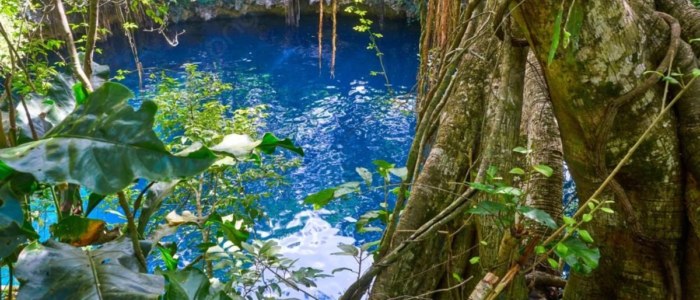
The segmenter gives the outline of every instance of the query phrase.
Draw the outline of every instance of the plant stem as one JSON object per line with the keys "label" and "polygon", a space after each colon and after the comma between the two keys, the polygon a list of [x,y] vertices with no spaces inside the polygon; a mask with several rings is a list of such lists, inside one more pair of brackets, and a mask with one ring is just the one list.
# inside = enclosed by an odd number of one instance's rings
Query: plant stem
{"label": "plant stem", "polygon": [[132,246],[136,257],[139,262],[140,266],[141,272],[146,272],[146,261],[144,255],[140,246],[139,241],[138,233],[135,226],[134,219],[124,192],[120,190],[117,194],[121,208],[122,208],[127,219],[127,229],[129,232],[132,242]]}

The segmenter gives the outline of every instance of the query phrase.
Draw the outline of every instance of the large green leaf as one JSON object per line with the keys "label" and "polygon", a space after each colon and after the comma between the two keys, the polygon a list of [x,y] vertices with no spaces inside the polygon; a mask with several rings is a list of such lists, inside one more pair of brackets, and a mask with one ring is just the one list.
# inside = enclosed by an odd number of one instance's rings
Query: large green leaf
{"label": "large green leaf", "polygon": [[149,220],[153,214],[159,210],[164,199],[171,194],[175,187],[179,182],[179,180],[172,180],[174,181],[162,182],[158,182],[152,185],[147,191],[145,197],[146,197],[138,219],[138,230],[139,235],[143,236]]}
{"label": "large green leaf", "polygon": [[16,267],[16,276],[21,285],[17,299],[30,299],[34,300],[47,299],[155,299],[163,293],[164,287],[164,280],[162,276],[152,275],[138,272],[138,263],[133,252],[132,243],[127,239],[122,239],[104,244],[100,249],[88,251],[50,240],[45,245],[37,244],[32,244],[24,249],[20,255]]}
{"label": "large green leaf", "polygon": [[173,270],[162,273],[168,282],[168,283],[164,297],[165,300],[203,300],[226,299],[231,299],[222,292],[214,292],[210,291],[210,283],[208,278],[201,270],[194,268],[188,268],[183,270]]}
{"label": "large green leaf", "polygon": [[107,82],[88,97],[85,104],[78,107],[42,139],[15,147],[0,150],[0,160],[15,170],[32,174],[38,181],[53,183],[68,182],[82,185],[96,193],[105,195],[117,192],[129,185],[136,178],[144,178],[155,181],[165,181],[190,176],[203,171],[216,160],[216,156],[205,147],[181,157],[170,154],[152,130],[156,105],[150,101],[144,101],[140,109],[135,111],[126,101],[134,95],[121,84]]}
{"label": "large green leaf", "polygon": [[[78,82],[73,75],[68,74],[56,73],[49,81],[49,86],[44,95],[34,94],[30,94],[25,100],[26,105],[33,122],[35,129],[40,137],[48,130],[57,125],[73,111],[76,105],[76,92],[83,89],[75,89]],[[93,87],[97,88],[105,83],[109,77],[110,71],[108,66],[92,63],[93,74],[91,80]],[[27,137],[31,137],[31,133],[29,129],[27,117],[25,113],[17,114],[22,134]],[[24,112],[23,107],[19,111]]]}
{"label": "large green leaf", "polygon": [[10,226],[0,229],[0,259],[3,259],[16,251],[18,246],[23,243],[30,239],[35,239],[39,237],[34,230],[30,223],[24,223],[24,226],[21,226],[13,222]]}

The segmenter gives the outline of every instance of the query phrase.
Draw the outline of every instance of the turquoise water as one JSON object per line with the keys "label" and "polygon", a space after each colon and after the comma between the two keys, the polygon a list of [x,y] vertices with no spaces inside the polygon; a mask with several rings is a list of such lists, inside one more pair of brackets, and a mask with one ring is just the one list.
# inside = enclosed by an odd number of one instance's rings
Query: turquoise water
{"label": "turquoise water", "polygon": [[[257,238],[277,239],[285,256],[298,260],[297,265],[317,268],[329,273],[334,269],[342,267],[357,268],[357,264],[352,257],[332,255],[338,243],[358,244],[377,239],[379,234],[355,234],[355,221],[366,211],[378,209],[383,197],[380,192],[372,192],[333,202],[324,209],[317,211],[302,202],[306,195],[348,181],[361,181],[354,169],[361,166],[373,170],[372,160],[381,159],[402,166],[413,135],[414,119],[411,112],[414,100],[413,88],[418,67],[417,48],[419,28],[402,21],[387,21],[381,31],[385,37],[379,40],[393,92],[390,98],[383,77],[370,75],[371,71],[381,70],[375,53],[366,49],[368,38],[366,34],[352,31],[356,19],[343,17],[338,24],[338,45],[334,78],[330,73],[330,25],[324,33],[323,57],[319,68],[316,15],[303,17],[299,28],[286,27],[283,17],[261,17],[182,24],[172,30],[185,31],[176,47],[169,46],[163,38],[155,34],[142,34],[137,37],[140,57],[147,75],[164,69],[183,73],[183,63],[197,63],[200,70],[217,72],[223,80],[234,85],[234,91],[223,99],[236,107],[265,104],[269,106],[266,130],[279,136],[291,138],[306,151],[301,166],[286,174],[289,185],[272,191],[272,196],[263,200],[261,204],[269,216],[268,220],[256,225]],[[109,51],[97,61],[116,69],[133,69],[133,58],[123,38],[114,38],[101,46]],[[342,271],[333,277],[319,280],[317,293],[334,299],[357,275]],[[139,87],[137,76],[131,74],[122,82],[134,89]],[[122,222],[113,214],[99,214],[111,222]],[[194,257],[195,253],[183,252],[183,259]]]}

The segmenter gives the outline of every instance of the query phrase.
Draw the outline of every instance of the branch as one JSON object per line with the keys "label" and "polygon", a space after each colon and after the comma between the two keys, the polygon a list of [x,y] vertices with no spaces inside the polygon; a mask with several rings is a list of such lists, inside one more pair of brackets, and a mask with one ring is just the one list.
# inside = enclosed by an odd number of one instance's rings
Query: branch
{"label": "branch", "polygon": [[90,81],[88,77],[80,65],[80,61],[79,56],[77,50],[75,46],[75,42],[67,18],[62,0],[56,0],[56,7],[59,14],[60,19],[63,31],[63,35],[66,40],[68,50],[71,57],[71,66],[76,76],[81,82],[87,91],[92,92],[93,88]]}
{"label": "branch", "polygon": [[83,67],[85,72],[85,76],[89,79],[92,74],[93,70],[92,71],[93,56],[95,48],[97,30],[99,19],[99,0],[89,0],[88,15],[88,24],[89,26],[87,34],[86,50],[85,51]]}
{"label": "branch", "polygon": [[127,219],[127,228],[132,240],[132,246],[136,257],[140,264],[141,271],[146,271],[146,261],[139,242],[138,233],[135,225],[134,218],[129,207],[128,202],[125,195],[123,191],[117,192],[117,194],[121,208],[122,208]]}

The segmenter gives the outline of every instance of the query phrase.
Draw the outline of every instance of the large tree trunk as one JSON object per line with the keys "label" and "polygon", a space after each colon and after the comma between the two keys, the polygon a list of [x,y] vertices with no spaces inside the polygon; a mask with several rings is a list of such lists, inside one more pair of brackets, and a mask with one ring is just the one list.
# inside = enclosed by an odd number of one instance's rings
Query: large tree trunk
{"label": "large tree trunk", "polygon": [[[552,233],[539,226],[528,227],[524,240],[516,226],[506,230],[487,218],[470,218],[467,213],[422,240],[413,241],[410,233],[449,214],[441,211],[465,200],[463,182],[482,181],[485,169],[495,164],[503,174],[518,161],[509,150],[518,143],[518,127],[532,152],[526,164],[546,164],[554,167],[556,177],[533,177],[522,185],[529,195],[526,204],[543,209],[559,220],[561,213],[561,152],[575,181],[581,202],[592,196],[604,183],[606,187],[595,199],[610,202],[616,214],[598,214],[583,227],[591,233],[601,254],[599,265],[588,277],[573,272],[565,288],[565,299],[700,299],[700,191],[697,180],[700,176],[700,83],[666,88],[659,76],[645,71],[665,73],[671,68],[689,74],[697,67],[698,43],[690,47],[690,40],[700,33],[700,12],[682,0],[563,1],[559,0],[523,1],[471,0],[461,14],[461,22],[445,30],[452,38],[436,38],[443,35],[435,20],[441,6],[429,1],[422,46],[423,65],[435,69],[422,80],[418,125],[428,128],[417,138],[427,156],[424,163],[418,158],[411,194],[386,250],[392,249],[392,260],[382,260],[372,273],[377,275],[370,297],[375,300],[406,296],[440,299],[465,299],[487,271],[503,278],[506,270],[530,270],[532,242]],[[514,287],[505,298],[522,299],[522,271],[513,279],[504,281]],[[526,43],[534,54],[527,69],[523,64]],[[453,73],[446,66],[455,53],[461,55]],[[670,113],[661,113],[676,95],[680,99]],[[466,262],[472,256],[481,256],[481,263],[473,266]],[[619,169],[615,168],[631,148],[635,150]],[[690,75],[676,79],[685,84],[693,80]],[[505,182],[518,185],[516,178],[504,176]],[[562,43],[551,52],[554,38]],[[488,199],[488,195],[477,195],[473,201]],[[647,136],[633,147],[650,126]],[[436,95],[446,95],[443,101],[435,100]],[[429,114],[422,113],[426,107],[433,107]],[[510,19],[520,31],[508,26]],[[523,124],[519,121],[522,102]],[[440,115],[439,121],[429,115]]]}

